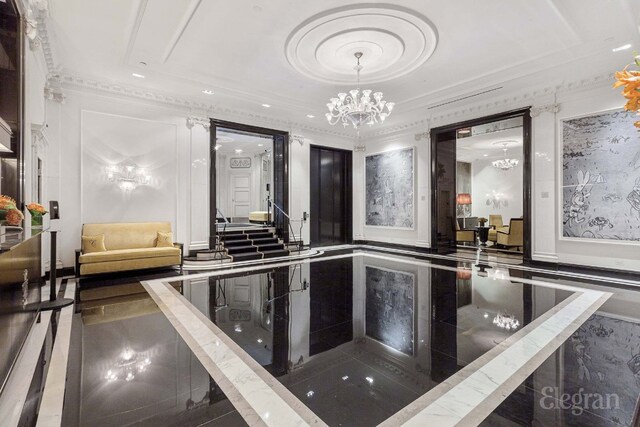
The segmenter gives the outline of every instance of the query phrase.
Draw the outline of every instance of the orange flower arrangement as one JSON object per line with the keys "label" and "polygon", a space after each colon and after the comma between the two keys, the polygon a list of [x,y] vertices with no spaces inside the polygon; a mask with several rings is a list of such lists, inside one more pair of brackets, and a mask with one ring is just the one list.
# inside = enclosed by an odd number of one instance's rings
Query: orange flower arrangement
{"label": "orange flower arrangement", "polygon": [[0,195],[0,210],[5,210],[16,209],[16,204],[15,200],[8,196],[2,195]]}
{"label": "orange flower arrangement", "polygon": [[12,209],[7,211],[5,219],[7,224],[13,226],[19,226],[20,224],[24,218],[24,216],[20,210],[16,209]]}
{"label": "orange flower arrangement", "polygon": [[41,205],[37,203],[31,203],[26,206],[27,210],[33,215],[34,214],[38,214],[43,215],[49,212]]}
{"label": "orange flower arrangement", "polygon": [[[624,108],[627,111],[639,112],[640,116],[640,70],[628,70],[629,66],[628,64],[623,70],[615,73],[616,82],[614,84],[613,88],[624,87],[622,94],[627,100],[627,102]],[[640,67],[640,55],[635,57],[635,65]],[[640,129],[640,121],[637,121],[633,124]]]}

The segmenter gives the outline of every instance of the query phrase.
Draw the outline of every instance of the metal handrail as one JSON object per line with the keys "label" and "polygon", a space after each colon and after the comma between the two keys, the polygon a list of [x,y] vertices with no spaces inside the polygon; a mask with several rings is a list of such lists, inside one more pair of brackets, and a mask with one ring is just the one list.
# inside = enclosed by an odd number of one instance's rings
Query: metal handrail
{"label": "metal handrail", "polygon": [[269,208],[272,205],[281,213],[288,219],[288,225],[290,233],[293,237],[294,241],[298,241],[297,249],[300,253],[303,249],[304,245],[302,239],[302,228],[304,224],[305,220],[303,219],[300,220],[301,222],[299,239],[297,239],[295,233],[291,224],[292,219],[287,213],[274,202],[271,200],[270,196],[267,196],[267,204]]}

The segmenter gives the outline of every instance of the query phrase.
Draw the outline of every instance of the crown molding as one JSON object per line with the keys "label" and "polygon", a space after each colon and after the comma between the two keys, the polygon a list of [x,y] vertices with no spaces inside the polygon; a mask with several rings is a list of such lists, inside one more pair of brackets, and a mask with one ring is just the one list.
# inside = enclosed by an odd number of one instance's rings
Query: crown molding
{"label": "crown molding", "polygon": [[167,104],[185,110],[189,113],[200,112],[198,116],[224,118],[253,124],[257,122],[273,128],[288,130],[293,128],[316,134],[334,136],[347,139],[356,139],[353,134],[337,131],[333,128],[329,129],[311,126],[307,124],[273,117],[244,110],[214,105],[192,99],[135,87],[112,82],[79,76],[65,71],[55,74],[60,80],[61,86],[71,88],[90,90],[163,104]]}
{"label": "crown molding", "polygon": [[[512,93],[507,96],[496,97],[461,108],[448,110],[433,114],[424,119],[411,121],[392,126],[382,128],[376,131],[364,134],[362,138],[374,138],[399,134],[410,130],[436,123],[443,125],[463,120],[469,116],[486,114],[487,110],[496,109],[508,110],[536,104],[536,100],[540,100],[549,95],[560,95],[571,91],[592,89],[610,84],[614,78],[614,72],[595,75],[590,77],[568,82],[559,82],[555,84],[534,88],[516,93]],[[556,103],[532,108],[532,116],[547,112],[551,112],[560,107],[561,103]]]}

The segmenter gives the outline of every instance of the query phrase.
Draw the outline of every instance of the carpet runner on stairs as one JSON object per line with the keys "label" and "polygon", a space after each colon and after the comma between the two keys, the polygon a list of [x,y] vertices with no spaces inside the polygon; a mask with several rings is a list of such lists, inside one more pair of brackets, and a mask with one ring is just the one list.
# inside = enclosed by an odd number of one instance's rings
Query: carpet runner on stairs
{"label": "carpet runner on stairs", "polygon": [[285,249],[285,245],[275,236],[273,232],[266,230],[247,230],[243,231],[230,231],[219,234],[220,249],[224,252],[231,258],[232,262],[253,260],[286,256],[290,254],[289,250]]}

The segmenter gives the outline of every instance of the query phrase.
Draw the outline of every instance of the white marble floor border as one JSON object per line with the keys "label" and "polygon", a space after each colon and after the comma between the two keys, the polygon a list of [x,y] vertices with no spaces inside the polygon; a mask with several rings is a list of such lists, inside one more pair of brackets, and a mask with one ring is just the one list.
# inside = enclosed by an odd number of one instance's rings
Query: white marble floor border
{"label": "white marble floor border", "polygon": [[[37,424],[38,427],[56,427],[61,426],[65,392],[66,380],[70,347],[71,331],[75,304],[73,304],[61,309],[58,320],[56,336],[54,344],[38,413]],[[74,299],[75,295],[76,283],[74,278],[67,281],[64,298]]]}
{"label": "white marble floor border", "polygon": [[[403,409],[382,424],[389,426],[403,424],[410,425],[424,425],[431,422],[441,425],[475,425],[485,418],[528,376],[610,297],[610,293],[534,280],[516,277],[519,282],[569,291],[575,293],[505,341]],[[183,315],[181,320],[169,313],[172,322],[196,354],[210,351],[205,366],[219,375],[229,368],[216,364],[216,354],[220,345],[225,345],[224,354],[233,354],[259,377],[265,385],[278,388],[278,392],[265,389],[263,398],[274,399],[288,391],[227,336],[205,316],[168,284],[169,282],[228,274],[230,270],[211,272],[156,280],[142,283],[164,311],[170,311],[164,300],[169,299],[174,306],[190,311],[190,316]],[[250,266],[231,270],[234,272],[247,272],[297,264],[360,256],[457,271],[457,268],[430,264],[428,260],[407,259],[400,256],[385,256],[368,251],[319,258],[298,260],[265,265]],[[217,339],[215,348],[210,342],[202,346],[189,331],[194,323],[209,328]],[[284,403],[295,405],[289,409],[301,411],[309,417],[308,410],[294,395],[284,397]],[[244,400],[242,404],[251,406],[253,412],[245,420],[260,413],[253,407],[259,403]],[[238,392],[236,381],[226,376],[233,388],[229,393]],[[507,264],[502,264],[503,269],[514,267]]]}
{"label": "white marble floor border", "polygon": [[286,426],[325,426],[324,422],[282,385],[278,386],[278,381],[265,371],[260,375],[259,371],[263,368],[237,346],[232,344],[223,332],[216,327],[210,320],[198,315],[195,308],[171,286],[161,279],[142,283],[145,288],[199,360],[241,415],[249,425]]}
{"label": "white marble floor border", "polygon": [[10,374],[4,389],[0,402],[0,424],[3,426],[17,426],[19,422],[29,390],[50,324],[52,312],[48,311],[40,314],[40,321],[34,324],[29,333],[14,367]]}

